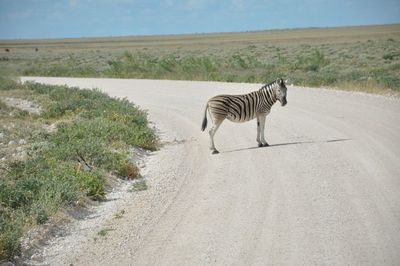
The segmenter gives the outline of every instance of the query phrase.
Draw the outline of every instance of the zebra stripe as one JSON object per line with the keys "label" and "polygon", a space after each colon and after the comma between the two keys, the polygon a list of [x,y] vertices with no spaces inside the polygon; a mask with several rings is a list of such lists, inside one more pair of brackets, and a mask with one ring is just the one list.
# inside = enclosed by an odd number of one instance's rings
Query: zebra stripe
{"label": "zebra stripe", "polygon": [[210,131],[211,148],[215,154],[219,152],[215,149],[213,136],[222,122],[227,119],[233,122],[245,122],[253,119],[257,117],[257,141],[260,146],[266,146],[269,144],[265,141],[264,134],[264,130],[265,118],[269,113],[272,107],[276,101],[280,101],[283,107],[286,103],[286,93],[287,89],[282,78],[261,87],[258,91],[254,91],[247,94],[239,95],[220,95],[212,97],[207,103],[204,114],[204,117],[201,130],[204,131],[207,125],[207,109],[213,122],[213,126]]}

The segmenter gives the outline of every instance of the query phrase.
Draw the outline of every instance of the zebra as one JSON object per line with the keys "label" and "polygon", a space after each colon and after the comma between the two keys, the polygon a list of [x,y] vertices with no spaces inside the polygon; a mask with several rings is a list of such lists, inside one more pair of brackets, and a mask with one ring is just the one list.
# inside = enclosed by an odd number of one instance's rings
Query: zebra
{"label": "zebra", "polygon": [[207,109],[214,125],[212,127],[209,131],[210,139],[210,149],[212,150],[212,154],[220,153],[215,147],[214,140],[214,136],[223,121],[227,119],[233,122],[245,122],[257,118],[257,136],[256,140],[259,147],[269,146],[264,136],[264,132],[266,116],[270,113],[271,108],[276,101],[280,101],[281,105],[284,106],[287,104],[286,96],[287,90],[284,79],[280,78],[272,82],[263,86],[258,90],[247,94],[239,95],[218,95],[209,99],[205,107],[204,116],[202,123],[201,130],[204,131],[207,126]]}

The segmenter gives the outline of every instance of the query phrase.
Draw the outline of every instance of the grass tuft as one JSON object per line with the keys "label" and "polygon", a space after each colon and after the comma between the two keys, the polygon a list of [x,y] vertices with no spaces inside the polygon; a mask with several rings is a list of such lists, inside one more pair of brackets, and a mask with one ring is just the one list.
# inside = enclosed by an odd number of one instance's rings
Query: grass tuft
{"label": "grass tuft", "polygon": [[114,219],[121,219],[124,215],[125,214],[125,210],[123,209],[114,214]]}
{"label": "grass tuft", "polygon": [[115,230],[111,228],[104,228],[100,230],[97,234],[98,235],[102,237],[103,237],[107,236],[108,232]]}
{"label": "grass tuft", "polygon": [[131,191],[135,192],[147,190],[148,188],[146,181],[143,179],[141,180],[140,180],[132,184],[131,189]]}

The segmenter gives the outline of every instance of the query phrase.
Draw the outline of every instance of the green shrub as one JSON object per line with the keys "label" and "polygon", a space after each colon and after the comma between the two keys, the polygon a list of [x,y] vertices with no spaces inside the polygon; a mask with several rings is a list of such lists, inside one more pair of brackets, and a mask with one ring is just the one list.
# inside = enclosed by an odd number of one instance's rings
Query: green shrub
{"label": "green shrub", "polygon": [[7,74],[0,72],[0,91],[5,90],[3,91],[12,90],[16,90],[21,88],[21,86],[16,77],[10,76],[10,74]]}
{"label": "green shrub", "polygon": [[296,62],[291,66],[293,70],[301,70],[305,71],[318,72],[321,68],[326,66],[330,63],[329,62],[328,58],[327,60],[323,52],[317,49],[309,56],[301,56],[297,57]]}
{"label": "green shrub", "polygon": [[120,166],[117,169],[119,177],[120,176],[128,179],[132,179],[139,178],[140,176],[140,172],[138,167],[130,161],[128,160],[121,162]]}
{"label": "green shrub", "polygon": [[0,201],[2,206],[15,209],[24,206],[29,203],[29,192],[28,195],[24,193],[26,191],[21,190],[19,187],[14,184],[9,184],[3,181],[0,181]]}
{"label": "green shrub", "polygon": [[[6,222],[5,225],[0,225],[0,261],[8,259],[9,260],[10,260],[15,256],[20,254],[21,250],[21,243],[20,243],[22,235],[22,228],[20,225],[12,223],[13,222]],[[0,212],[0,220],[2,215],[4,214]]]}
{"label": "green shrub", "polygon": [[384,54],[382,58],[386,60],[393,60],[394,59],[394,55],[392,54]]}
{"label": "green shrub", "polygon": [[102,173],[96,170],[91,171],[78,172],[77,174],[79,183],[82,190],[85,191],[86,195],[90,197],[95,200],[101,200],[105,198],[105,193],[104,188],[106,183],[104,173]]}
{"label": "green shrub", "polygon": [[142,180],[138,180],[137,182],[133,183],[130,190],[134,192],[143,191],[148,189],[148,187],[146,182],[143,178]]}

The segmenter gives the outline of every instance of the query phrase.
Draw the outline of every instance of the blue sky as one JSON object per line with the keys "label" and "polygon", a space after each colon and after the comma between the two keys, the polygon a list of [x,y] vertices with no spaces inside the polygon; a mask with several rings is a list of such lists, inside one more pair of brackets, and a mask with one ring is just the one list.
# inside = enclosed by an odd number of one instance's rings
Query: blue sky
{"label": "blue sky", "polygon": [[196,33],[246,31],[272,29],[315,27],[325,27],[400,23],[400,0],[306,0],[302,1],[288,0],[159,0],[66,0],[62,1],[52,0],[0,0],[0,39],[51,38],[110,36],[145,35]]}

